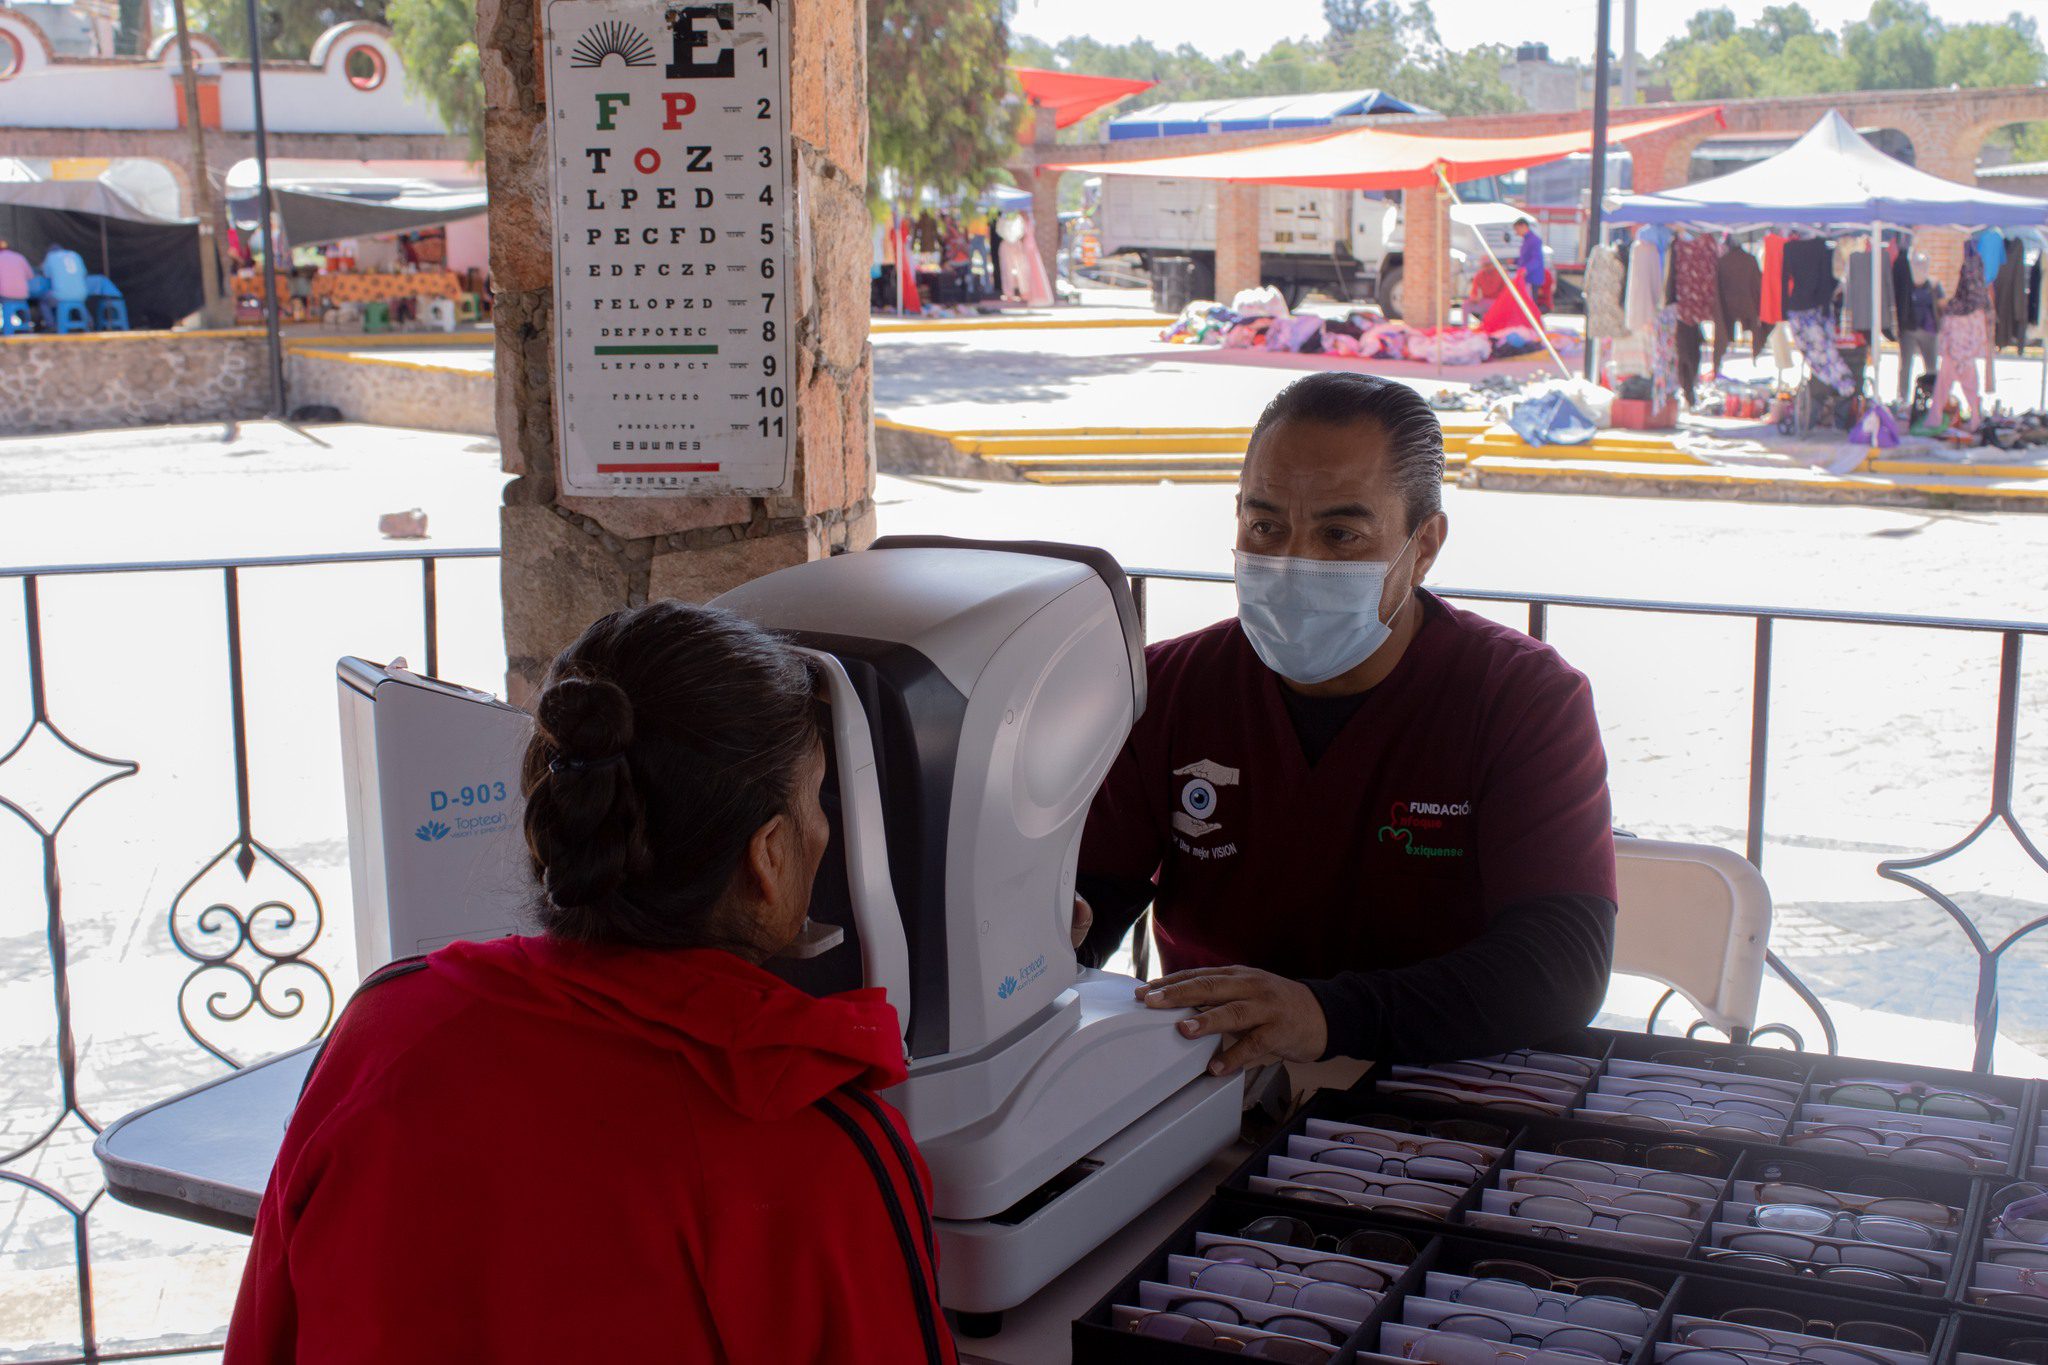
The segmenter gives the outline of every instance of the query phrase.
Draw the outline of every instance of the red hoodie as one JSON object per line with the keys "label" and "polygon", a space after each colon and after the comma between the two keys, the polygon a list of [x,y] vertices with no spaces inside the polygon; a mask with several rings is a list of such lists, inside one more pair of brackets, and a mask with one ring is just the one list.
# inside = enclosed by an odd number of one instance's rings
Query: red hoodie
{"label": "red hoodie", "polygon": [[954,1351],[937,1303],[927,1175],[900,1117],[873,1094],[905,1077],[898,1018],[877,989],[815,999],[723,951],[599,951],[531,937],[452,946],[367,984],[343,1014],[292,1118],[262,1204],[226,1347],[225,1364],[636,1361],[739,1362],[952,1362]]}

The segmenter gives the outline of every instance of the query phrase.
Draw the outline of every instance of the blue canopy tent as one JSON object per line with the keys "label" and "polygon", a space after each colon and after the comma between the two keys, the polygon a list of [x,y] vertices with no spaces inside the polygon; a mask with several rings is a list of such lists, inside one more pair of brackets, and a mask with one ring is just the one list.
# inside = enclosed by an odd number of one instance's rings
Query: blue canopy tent
{"label": "blue canopy tent", "polygon": [[[1869,232],[1874,249],[1885,228],[2039,228],[2048,224],[2048,200],[2001,193],[1950,181],[1907,165],[1878,150],[1833,110],[1789,148],[1767,159],[1723,176],[1672,190],[1621,197],[1606,214],[1614,224],[1660,224],[1728,230],[1786,227]],[[1871,318],[1882,317],[1883,270],[1871,269]],[[1876,366],[1877,346],[1871,346],[1871,363]]]}

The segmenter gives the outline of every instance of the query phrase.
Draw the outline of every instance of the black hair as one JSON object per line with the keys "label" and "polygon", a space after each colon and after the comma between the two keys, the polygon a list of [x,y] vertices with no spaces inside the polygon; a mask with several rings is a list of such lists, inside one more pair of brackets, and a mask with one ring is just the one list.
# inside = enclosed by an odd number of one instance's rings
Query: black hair
{"label": "black hair", "polygon": [[555,660],[535,706],[536,727],[524,758],[525,831],[532,870],[544,893],[538,914],[545,934],[568,940],[650,948],[721,947],[750,950],[744,927],[722,922],[721,908],[754,832],[791,805],[796,771],[824,733],[814,663],[783,640],[727,611],[665,600],[607,616],[591,626]]}
{"label": "black hair", "polygon": [[1385,436],[1394,484],[1402,497],[1407,516],[1406,532],[1412,534],[1425,520],[1441,511],[1445,464],[1441,423],[1418,391],[1397,381],[1354,371],[1319,371],[1290,384],[1270,401],[1258,419],[1247,447],[1247,464],[1268,430],[1283,421],[1336,426],[1360,422],[1375,423]]}

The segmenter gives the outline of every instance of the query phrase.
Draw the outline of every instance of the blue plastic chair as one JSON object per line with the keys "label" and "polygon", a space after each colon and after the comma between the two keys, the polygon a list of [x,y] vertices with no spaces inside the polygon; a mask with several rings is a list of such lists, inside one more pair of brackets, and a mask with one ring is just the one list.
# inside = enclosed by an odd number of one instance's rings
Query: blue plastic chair
{"label": "blue plastic chair", "polygon": [[113,296],[100,295],[90,298],[94,328],[99,331],[128,331],[130,326],[124,300],[117,295]]}
{"label": "blue plastic chair", "polygon": [[33,321],[30,306],[26,300],[0,300],[0,337],[32,330]]}
{"label": "blue plastic chair", "polygon": [[53,300],[45,302],[55,329],[58,334],[92,331],[92,322],[84,303],[76,300]]}

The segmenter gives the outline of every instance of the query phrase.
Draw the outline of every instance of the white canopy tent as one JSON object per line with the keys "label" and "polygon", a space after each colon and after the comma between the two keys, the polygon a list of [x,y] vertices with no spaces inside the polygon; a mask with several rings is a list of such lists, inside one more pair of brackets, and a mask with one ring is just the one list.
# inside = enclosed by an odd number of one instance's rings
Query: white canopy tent
{"label": "white canopy tent", "polygon": [[1882,313],[1883,270],[1879,270],[1877,249],[1883,228],[2038,228],[2048,225],[2048,200],[2001,193],[1949,181],[1907,165],[1880,151],[1832,110],[1790,148],[1770,158],[1724,176],[1668,191],[1619,197],[1606,216],[1615,224],[1662,224],[1728,230],[1787,227],[1870,232],[1873,253],[1871,275],[1873,334],[1870,363],[1875,370]]}

